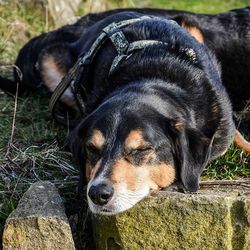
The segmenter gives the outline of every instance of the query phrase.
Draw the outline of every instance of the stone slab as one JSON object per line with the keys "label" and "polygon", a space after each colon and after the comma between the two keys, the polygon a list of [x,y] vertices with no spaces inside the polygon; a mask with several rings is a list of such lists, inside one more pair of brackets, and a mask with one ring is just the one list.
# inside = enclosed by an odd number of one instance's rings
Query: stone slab
{"label": "stone slab", "polygon": [[118,214],[115,216],[93,216],[94,236],[97,250],[109,249],[142,249],[191,250],[250,250],[250,190],[249,188],[239,187],[234,187],[229,189],[213,188],[206,188],[201,190],[196,194],[186,194],[178,192],[162,191],[157,194],[147,198],[142,201],[133,208],[124,213]]}
{"label": "stone slab", "polygon": [[43,181],[32,184],[31,186],[21,199],[17,207],[10,215],[6,221],[3,237],[3,250],[71,250],[75,249],[70,227],[64,209],[63,202],[56,187],[51,183],[47,181]]}

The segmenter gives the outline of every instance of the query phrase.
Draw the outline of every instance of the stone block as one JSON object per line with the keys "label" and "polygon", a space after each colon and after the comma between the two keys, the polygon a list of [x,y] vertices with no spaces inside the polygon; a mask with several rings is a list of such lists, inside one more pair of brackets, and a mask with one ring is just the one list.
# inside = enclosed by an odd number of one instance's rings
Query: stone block
{"label": "stone block", "polygon": [[63,202],[56,188],[52,183],[46,181],[42,181],[33,184],[24,195],[21,199],[17,207],[10,215],[6,221],[3,237],[3,250],[68,250],[75,249],[70,227],[64,209]]}
{"label": "stone block", "polygon": [[231,190],[221,190],[218,188],[207,189],[200,190],[198,194],[187,194],[176,192],[163,191],[145,199],[128,211],[114,216],[93,216],[93,220],[94,236],[97,250],[108,249],[138,249],[153,250],[157,249],[176,250],[241,250],[250,250],[250,192],[243,188]]}

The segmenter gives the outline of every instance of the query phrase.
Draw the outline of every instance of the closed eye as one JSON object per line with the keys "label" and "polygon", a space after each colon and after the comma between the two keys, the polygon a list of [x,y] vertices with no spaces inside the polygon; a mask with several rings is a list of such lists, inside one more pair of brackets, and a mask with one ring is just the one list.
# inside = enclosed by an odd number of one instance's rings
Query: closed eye
{"label": "closed eye", "polygon": [[148,156],[152,151],[153,153],[153,148],[149,147],[145,147],[143,148],[139,148],[128,151],[130,152],[125,153],[125,159],[133,164],[137,164],[135,165],[141,164],[139,163],[147,157],[145,156]]}
{"label": "closed eye", "polygon": [[153,150],[152,148],[148,147],[146,148],[140,148],[134,149],[127,154],[129,155],[144,154],[146,154]]}
{"label": "closed eye", "polygon": [[86,147],[86,151],[89,158],[99,158],[101,154],[101,149],[100,149],[96,147],[92,144],[90,143],[91,144],[87,144]]}

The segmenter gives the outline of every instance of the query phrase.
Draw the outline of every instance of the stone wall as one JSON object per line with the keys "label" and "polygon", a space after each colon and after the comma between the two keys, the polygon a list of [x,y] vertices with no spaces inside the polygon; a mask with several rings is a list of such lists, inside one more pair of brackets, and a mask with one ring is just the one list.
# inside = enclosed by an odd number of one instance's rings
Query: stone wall
{"label": "stone wall", "polygon": [[[162,191],[144,200],[128,211],[114,216],[92,216],[94,239],[97,250],[125,249],[134,250],[140,249],[151,250],[171,250],[250,250],[250,180],[246,180],[238,185],[234,183],[225,188],[210,185],[195,194],[188,194],[172,191]],[[49,182],[39,182],[32,185],[22,198],[16,210],[12,212],[6,222],[3,238],[3,249],[38,250],[66,250],[75,249],[71,231],[64,210],[62,201],[54,185]]]}

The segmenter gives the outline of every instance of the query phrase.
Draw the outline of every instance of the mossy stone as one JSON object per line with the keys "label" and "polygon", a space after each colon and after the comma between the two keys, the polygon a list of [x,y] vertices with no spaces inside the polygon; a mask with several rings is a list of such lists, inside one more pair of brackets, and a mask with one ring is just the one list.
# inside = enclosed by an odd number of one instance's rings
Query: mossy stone
{"label": "mossy stone", "polygon": [[142,201],[133,208],[124,213],[119,214],[115,216],[93,216],[94,233],[97,249],[153,249],[159,249],[176,250],[180,249],[195,250],[232,250],[242,249],[249,250],[250,246],[249,234],[250,230],[250,201],[248,195],[239,196],[234,193],[206,192],[198,194],[186,194],[174,192],[160,192],[158,195],[149,197]]}

